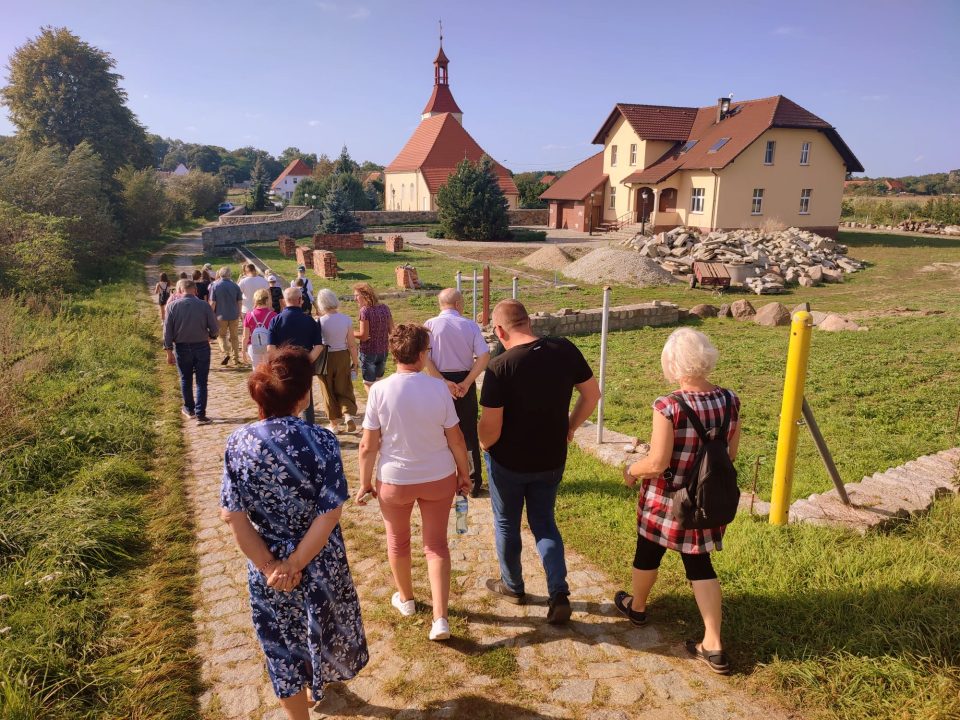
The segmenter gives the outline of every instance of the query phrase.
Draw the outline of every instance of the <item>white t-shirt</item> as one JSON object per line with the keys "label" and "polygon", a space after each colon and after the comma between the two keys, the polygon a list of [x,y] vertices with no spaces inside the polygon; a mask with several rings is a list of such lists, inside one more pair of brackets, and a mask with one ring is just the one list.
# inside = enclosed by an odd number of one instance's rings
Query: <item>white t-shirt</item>
{"label": "white t-shirt", "polygon": [[436,481],[448,477],[456,471],[456,464],[443,431],[459,423],[450,392],[444,382],[423,373],[398,372],[385,379],[375,383],[370,387],[363,428],[382,431],[377,478],[387,484],[405,485]]}
{"label": "white t-shirt", "polygon": [[330,315],[323,314],[320,319],[322,330],[323,343],[328,346],[331,351],[341,351],[347,349],[347,337],[352,328],[352,321],[350,317],[340,312],[337,312]]}
{"label": "white t-shirt", "polygon": [[244,316],[253,309],[254,305],[253,297],[256,291],[260,289],[269,289],[269,283],[263,276],[257,275],[255,276],[245,276],[239,280],[238,284],[242,293],[242,312]]}

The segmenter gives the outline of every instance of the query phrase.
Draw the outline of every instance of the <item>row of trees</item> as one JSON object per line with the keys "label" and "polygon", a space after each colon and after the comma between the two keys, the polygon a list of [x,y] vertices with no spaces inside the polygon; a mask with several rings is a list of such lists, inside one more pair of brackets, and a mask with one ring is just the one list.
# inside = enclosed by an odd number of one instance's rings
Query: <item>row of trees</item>
{"label": "row of trees", "polygon": [[[902,192],[920,195],[960,195],[960,169],[942,173],[935,173],[917,176],[906,176],[898,178],[889,178],[901,182],[905,188]],[[885,182],[886,178],[851,178],[858,181],[858,185],[848,186],[845,190],[845,194],[853,196],[875,196],[889,194],[897,194],[898,191],[888,189]]]}
{"label": "row of trees", "polygon": [[223,199],[223,185],[215,175],[196,172],[162,185],[153,168],[153,158],[146,131],[126,105],[127,96],[120,87],[114,59],[64,28],[43,27],[39,35],[16,50],[9,60],[9,82],[0,92],[0,96],[18,133],[0,142],[0,288],[66,287],[80,277],[100,274],[109,258],[155,234],[166,222],[203,214]]}

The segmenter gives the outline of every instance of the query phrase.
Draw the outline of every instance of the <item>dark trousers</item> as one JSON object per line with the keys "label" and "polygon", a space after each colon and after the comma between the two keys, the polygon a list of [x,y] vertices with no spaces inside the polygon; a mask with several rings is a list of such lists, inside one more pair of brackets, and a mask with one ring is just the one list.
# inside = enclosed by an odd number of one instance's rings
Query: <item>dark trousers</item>
{"label": "dark trousers", "polygon": [[[174,343],[174,353],[178,370],[184,407],[192,414],[204,415],[206,410],[211,353],[209,341],[201,343]],[[194,377],[196,381],[196,395],[194,398]]]}
{"label": "dark trousers", "polygon": [[309,424],[315,424],[315,411],[312,384],[312,378],[311,381],[311,387],[309,393],[309,403],[302,413],[300,417]]}
{"label": "dark trousers", "polygon": [[[480,450],[478,436],[478,402],[475,383],[472,383],[467,393],[461,398],[454,398],[454,404],[459,420],[460,427],[465,439],[467,449],[472,465],[472,471],[471,476],[474,488],[479,489],[482,484],[482,471]],[[460,371],[456,372],[440,372],[446,380],[457,383],[461,382],[469,375],[469,371]]]}

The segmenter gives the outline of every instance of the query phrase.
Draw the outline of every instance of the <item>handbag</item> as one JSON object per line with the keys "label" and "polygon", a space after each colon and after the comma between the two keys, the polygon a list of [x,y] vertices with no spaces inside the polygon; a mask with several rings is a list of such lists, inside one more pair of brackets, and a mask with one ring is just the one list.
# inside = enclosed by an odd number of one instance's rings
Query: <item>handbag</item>
{"label": "handbag", "polygon": [[318,376],[323,376],[326,374],[329,349],[329,346],[323,344],[323,350],[317,359],[314,364],[314,374]]}

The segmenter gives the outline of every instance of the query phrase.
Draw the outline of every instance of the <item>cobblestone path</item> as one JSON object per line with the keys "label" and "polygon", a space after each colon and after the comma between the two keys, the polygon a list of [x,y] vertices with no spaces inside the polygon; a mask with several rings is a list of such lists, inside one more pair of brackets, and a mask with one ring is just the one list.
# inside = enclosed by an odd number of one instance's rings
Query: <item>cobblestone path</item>
{"label": "cobblestone path", "polygon": [[[666,720],[726,720],[787,718],[787,714],[744,692],[738,680],[714,677],[702,664],[686,658],[682,647],[665,642],[654,625],[636,629],[617,614],[610,601],[616,585],[576,553],[567,552],[574,615],[568,627],[546,625],[545,581],[532,537],[524,531],[524,565],[534,603],[516,607],[489,596],[483,587],[484,578],[497,576],[489,498],[471,500],[468,535],[451,537],[453,572],[450,619],[454,637],[448,643],[431,643],[427,638],[431,618],[425,562],[415,554],[414,573],[419,614],[403,619],[388,605],[393,588],[386,556],[383,528],[375,502],[364,508],[348,502],[342,520],[354,578],[364,607],[364,621],[371,652],[370,664],[351,682],[329,686],[313,717],[421,719],[425,718],[564,718]],[[245,562],[219,516],[218,499],[223,448],[227,435],[240,425],[255,419],[255,409],[245,390],[246,369],[222,368],[215,361],[211,374],[208,413],[214,422],[206,427],[184,422],[191,472],[188,484],[196,519],[199,584],[195,616],[206,691],[200,702],[207,719],[283,720],[284,716],[273,694],[253,631],[248,607]],[[344,464],[353,489],[357,487],[357,435],[341,435]],[[190,266],[190,256],[200,254],[198,232],[163,251],[177,255],[176,265]]]}

